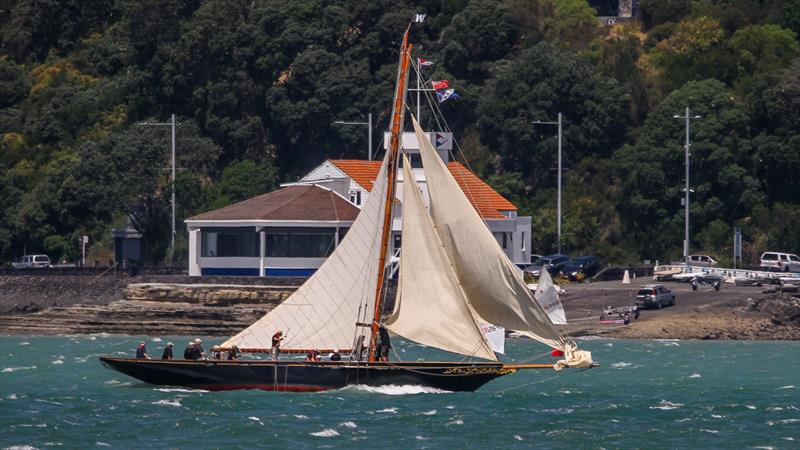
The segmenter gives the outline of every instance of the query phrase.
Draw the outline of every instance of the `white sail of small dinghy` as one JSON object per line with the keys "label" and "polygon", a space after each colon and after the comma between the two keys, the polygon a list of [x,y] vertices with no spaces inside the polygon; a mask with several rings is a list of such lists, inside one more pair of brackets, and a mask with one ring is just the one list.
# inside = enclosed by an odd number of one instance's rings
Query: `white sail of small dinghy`
{"label": "white sail of small dinghy", "polygon": [[546,313],[532,296],[519,271],[507,257],[450,172],[424,135],[416,119],[411,117],[420,149],[430,200],[430,215],[462,289],[472,308],[483,321],[516,331],[565,352],[565,360],[559,361],[555,367],[589,367],[593,364],[590,353],[578,349],[574,342],[568,342],[556,328]]}
{"label": "white sail of small dinghy", "polygon": [[556,287],[553,282],[552,278],[547,270],[541,270],[534,296],[537,301],[553,323],[559,325],[566,325],[567,323],[564,307],[560,301]]}
{"label": "white sail of small dinghy", "polygon": [[481,330],[479,320],[466,299],[425,206],[408,157],[403,155],[403,247],[400,258],[400,282],[393,315],[385,321],[387,328],[397,334],[419,343],[459,354],[493,360],[497,359]]}
{"label": "white sail of small dinghy", "polygon": [[303,285],[283,302],[259,320],[222,344],[223,349],[236,345],[242,350],[265,350],[271,348],[271,336],[281,329],[286,335],[281,347],[287,349],[346,349],[351,347],[359,335],[365,336],[365,341],[369,342],[370,328],[357,326],[358,321],[370,323],[373,312],[379,260],[387,183],[388,151],[372,190],[359,214],[345,237],[323,264]]}

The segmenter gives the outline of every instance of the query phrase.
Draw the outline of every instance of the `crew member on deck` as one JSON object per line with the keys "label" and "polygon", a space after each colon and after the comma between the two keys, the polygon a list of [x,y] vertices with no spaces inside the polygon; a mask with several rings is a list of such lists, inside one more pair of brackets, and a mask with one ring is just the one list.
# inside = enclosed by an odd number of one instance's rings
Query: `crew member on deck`
{"label": "crew member on deck", "polygon": [[184,359],[188,360],[192,359],[193,354],[194,350],[194,342],[190,341],[185,349],[184,354]]}
{"label": "crew member on deck", "polygon": [[173,348],[174,344],[172,342],[168,342],[166,345],[161,358],[163,360],[172,360],[173,358]]}
{"label": "crew member on deck", "polygon": [[202,342],[203,341],[199,338],[194,339],[195,347],[195,351],[199,356],[199,357],[195,359],[203,359],[203,360],[207,359],[207,355],[204,350],[201,344]]}
{"label": "crew member on deck", "polygon": [[320,360],[319,357],[319,352],[316,350],[308,350],[306,358],[306,362],[316,362]]}
{"label": "crew member on deck", "polygon": [[341,361],[341,354],[340,354],[338,349],[334,347],[333,352],[330,356],[330,361]]}
{"label": "crew member on deck", "polygon": [[222,352],[219,346],[217,345],[216,345],[212,347],[212,358],[216,360],[221,360],[222,358]]}
{"label": "crew member on deck", "polygon": [[389,358],[389,350],[392,348],[388,331],[382,324],[379,329],[379,348],[378,355],[380,361],[388,362]]}
{"label": "crew member on deck", "polygon": [[227,359],[230,360],[238,360],[240,357],[239,350],[238,346],[234,345],[233,345],[227,354]]}
{"label": "crew member on deck", "polygon": [[144,341],[140,341],[137,348],[136,353],[136,358],[139,359],[151,359],[147,353],[146,350],[146,345]]}
{"label": "crew member on deck", "polygon": [[272,337],[272,346],[271,351],[273,360],[278,360],[278,356],[280,352],[280,346],[283,339],[285,338],[282,330],[278,330]]}

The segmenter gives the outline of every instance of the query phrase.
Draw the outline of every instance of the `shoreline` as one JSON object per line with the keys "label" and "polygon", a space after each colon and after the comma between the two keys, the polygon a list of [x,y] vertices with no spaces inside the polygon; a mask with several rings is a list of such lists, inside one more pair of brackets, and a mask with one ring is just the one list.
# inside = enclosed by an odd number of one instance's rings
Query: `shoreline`
{"label": "shoreline", "polygon": [[[98,286],[71,280],[46,280],[58,286],[68,286],[56,295],[52,286],[43,288],[39,277],[39,286],[28,282],[14,284],[0,278],[0,287],[10,286],[17,289],[0,289],[0,335],[52,336],[65,335],[86,335],[103,333],[140,336],[193,335],[226,337],[237,333],[262,317],[295,288],[287,286],[251,286],[236,285],[235,280],[228,280],[215,292],[207,292],[208,284],[177,284],[178,288],[165,291],[163,285],[149,279],[144,283],[130,283],[138,280],[102,279]],[[624,339],[730,340],[771,341],[800,340],[800,296],[787,294],[765,293],[762,287],[724,285],[720,291],[706,290],[693,291],[688,283],[663,282],[677,297],[676,305],[658,310],[642,310],[640,318],[627,325],[606,325],[598,323],[600,313],[608,306],[631,306],[640,283],[652,281],[642,278],[627,286],[616,281],[563,285],[566,292],[561,298],[567,313],[568,324],[562,328],[573,338],[594,337]],[[142,286],[158,286],[148,294],[143,296]],[[187,285],[198,294],[187,295]],[[234,286],[245,291],[231,291]],[[28,302],[20,306],[20,299]]]}

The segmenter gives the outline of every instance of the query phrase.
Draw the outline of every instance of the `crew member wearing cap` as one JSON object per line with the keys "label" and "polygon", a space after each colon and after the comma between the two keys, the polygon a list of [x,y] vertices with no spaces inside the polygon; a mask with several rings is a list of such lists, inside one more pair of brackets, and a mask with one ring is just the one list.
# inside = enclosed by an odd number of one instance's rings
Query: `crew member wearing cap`
{"label": "crew member wearing cap", "polygon": [[280,347],[281,343],[284,338],[283,331],[279,329],[272,337],[272,346],[271,351],[273,360],[278,360],[278,356],[280,352]]}
{"label": "crew member wearing cap", "polygon": [[212,358],[217,360],[221,360],[222,358],[222,352],[221,348],[217,345],[212,346]]}
{"label": "crew member wearing cap", "polygon": [[201,344],[202,342],[203,341],[199,338],[194,339],[195,347],[195,352],[198,356],[198,357],[194,359],[204,359],[202,360],[208,359],[206,354]]}
{"label": "crew member wearing cap", "polygon": [[195,345],[193,341],[190,341],[187,345],[187,346],[184,352],[184,359],[188,360],[195,359],[197,358],[193,358]]}
{"label": "crew member wearing cap", "polygon": [[165,347],[161,358],[163,360],[172,360],[173,358],[173,348],[174,344],[172,342],[168,342]]}
{"label": "crew member wearing cap", "polygon": [[147,353],[146,350],[146,345],[144,341],[140,341],[137,348],[136,353],[136,358],[139,359],[151,359]]}
{"label": "crew member wearing cap", "polygon": [[330,356],[330,360],[333,361],[341,361],[341,354],[340,354],[338,349],[334,347],[333,352]]}

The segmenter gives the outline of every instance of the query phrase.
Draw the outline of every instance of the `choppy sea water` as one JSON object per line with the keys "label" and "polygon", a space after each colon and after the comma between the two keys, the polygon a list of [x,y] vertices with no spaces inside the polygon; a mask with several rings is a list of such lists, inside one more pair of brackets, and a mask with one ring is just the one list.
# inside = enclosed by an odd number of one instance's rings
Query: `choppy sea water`
{"label": "choppy sea water", "polygon": [[[0,448],[137,448],[365,448],[800,448],[800,342],[730,342],[582,340],[603,367],[586,371],[557,374],[549,370],[525,371],[498,379],[474,393],[448,393],[412,386],[377,388],[357,387],[320,393],[279,393],[256,391],[211,392],[151,386],[100,366],[96,357],[106,354],[131,355],[139,337],[111,335],[54,337],[0,337]],[[507,340],[508,358],[520,362],[547,350],[527,338]],[[431,355],[428,349],[396,341],[405,360]],[[147,339],[151,356],[159,356],[165,340]],[[180,347],[188,338],[169,337]]]}

